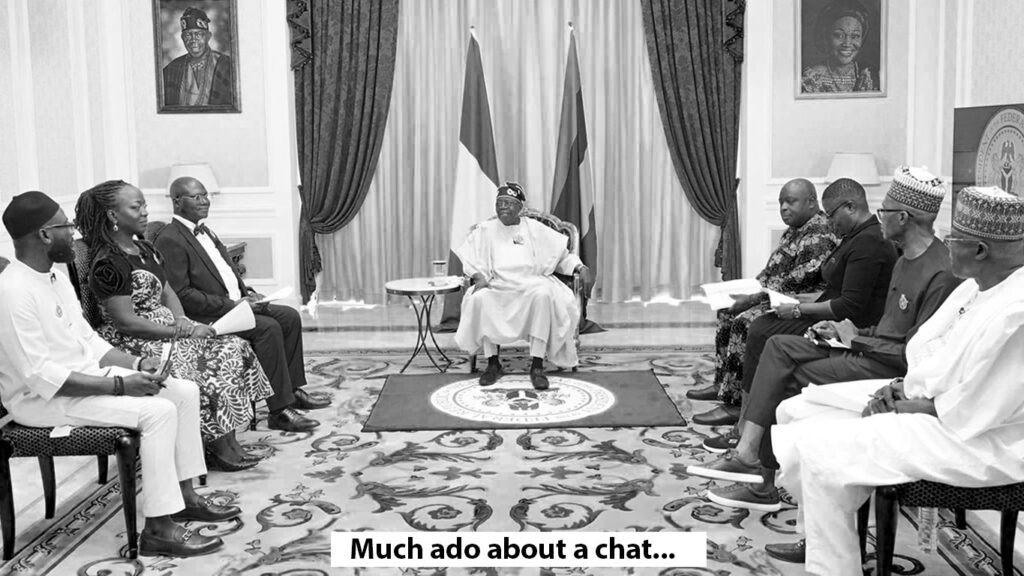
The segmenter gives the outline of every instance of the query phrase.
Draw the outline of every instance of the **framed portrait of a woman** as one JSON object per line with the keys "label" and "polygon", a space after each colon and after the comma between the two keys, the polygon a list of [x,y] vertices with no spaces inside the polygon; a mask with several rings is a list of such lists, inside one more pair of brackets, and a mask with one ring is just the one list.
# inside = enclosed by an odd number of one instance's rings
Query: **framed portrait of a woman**
{"label": "framed portrait of a woman", "polygon": [[888,0],[798,0],[796,30],[796,97],[800,99],[862,97],[884,97],[886,93],[886,16]]}

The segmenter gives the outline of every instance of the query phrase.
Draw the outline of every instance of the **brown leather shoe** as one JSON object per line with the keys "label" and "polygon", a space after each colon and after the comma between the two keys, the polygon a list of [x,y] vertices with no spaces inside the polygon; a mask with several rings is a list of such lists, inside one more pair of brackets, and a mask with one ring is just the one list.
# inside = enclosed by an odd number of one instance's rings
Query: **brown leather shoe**
{"label": "brown leather shoe", "polygon": [[547,390],[549,387],[549,379],[545,376],[543,368],[530,368],[530,378],[532,386],[536,390]]}
{"label": "brown leather shoe", "polygon": [[320,395],[311,395],[301,388],[294,389],[294,401],[291,407],[296,409],[309,410],[319,409],[328,407],[332,404],[330,398]]}
{"label": "brown leather shoe", "polygon": [[783,561],[793,563],[806,563],[806,540],[802,539],[795,543],[765,544],[765,552],[771,557]]}
{"label": "brown leather shoe", "polygon": [[289,407],[277,412],[271,413],[268,418],[268,428],[278,430],[293,432],[306,432],[311,431],[319,425],[318,421],[306,417]]}
{"label": "brown leather shoe", "polygon": [[700,388],[690,390],[686,392],[686,398],[693,400],[708,401],[717,400],[718,396],[719,388],[716,384],[710,384],[710,385]]}
{"label": "brown leather shoe", "polygon": [[199,556],[215,552],[223,546],[222,538],[204,536],[177,525],[174,536],[168,538],[143,530],[139,538],[139,556],[154,556],[158,555],[178,557],[188,557]]}
{"label": "brown leather shoe", "polygon": [[171,519],[177,522],[193,521],[208,522],[222,522],[236,517],[241,514],[241,509],[236,506],[223,506],[215,504],[207,498],[201,497],[199,503],[194,506],[186,506],[183,510],[171,515]]}
{"label": "brown leather shoe", "polygon": [[740,408],[724,404],[706,413],[693,415],[692,422],[701,425],[717,426],[724,425],[733,425],[738,422],[740,413]]}
{"label": "brown leather shoe", "polygon": [[489,362],[486,368],[479,378],[479,384],[484,387],[492,385],[505,374],[500,363]]}

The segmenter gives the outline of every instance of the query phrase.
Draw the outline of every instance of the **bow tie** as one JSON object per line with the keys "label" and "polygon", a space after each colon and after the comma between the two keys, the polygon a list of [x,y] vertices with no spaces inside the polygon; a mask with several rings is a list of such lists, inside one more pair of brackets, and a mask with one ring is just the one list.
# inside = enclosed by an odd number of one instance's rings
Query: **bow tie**
{"label": "bow tie", "polygon": [[204,224],[200,224],[195,227],[193,233],[197,237],[201,234],[206,234],[212,238],[212,234],[208,227]]}

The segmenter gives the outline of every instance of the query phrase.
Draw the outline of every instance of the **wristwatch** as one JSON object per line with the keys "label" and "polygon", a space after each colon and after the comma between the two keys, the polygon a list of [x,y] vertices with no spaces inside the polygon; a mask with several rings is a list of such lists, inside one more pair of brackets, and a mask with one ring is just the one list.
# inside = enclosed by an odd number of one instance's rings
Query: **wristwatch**
{"label": "wristwatch", "polygon": [[799,303],[795,304],[792,311],[793,319],[797,319],[801,318],[802,314]]}

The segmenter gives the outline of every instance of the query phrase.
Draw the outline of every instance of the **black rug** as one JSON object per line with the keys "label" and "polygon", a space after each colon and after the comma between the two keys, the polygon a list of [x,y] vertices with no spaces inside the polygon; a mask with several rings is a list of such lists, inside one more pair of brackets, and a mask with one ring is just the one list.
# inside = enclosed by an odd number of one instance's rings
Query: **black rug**
{"label": "black rug", "polygon": [[389,375],[363,428],[362,432],[474,429],[680,426],[686,423],[652,370],[612,372],[549,372],[550,388],[544,391],[533,390],[526,374],[506,374],[494,385],[484,388],[477,384],[478,375],[465,373],[398,375]]}

